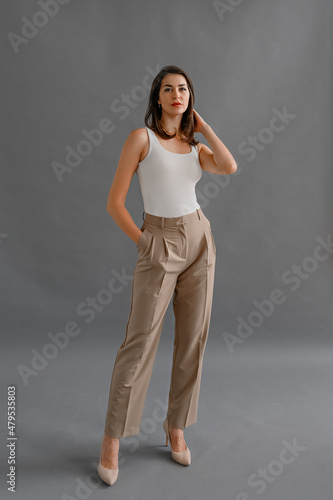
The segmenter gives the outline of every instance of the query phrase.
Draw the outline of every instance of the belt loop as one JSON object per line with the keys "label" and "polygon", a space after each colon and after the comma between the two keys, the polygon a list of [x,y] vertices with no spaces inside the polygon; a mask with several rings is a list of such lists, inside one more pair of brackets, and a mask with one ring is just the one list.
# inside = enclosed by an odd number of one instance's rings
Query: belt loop
{"label": "belt loop", "polygon": [[199,209],[196,209],[199,220],[201,219]]}
{"label": "belt loop", "polygon": [[142,214],[142,219],[145,220],[144,213],[145,215],[145,209]]}
{"label": "belt loop", "polygon": [[164,218],[165,220],[164,216],[162,216],[162,220],[161,227],[164,228]]}

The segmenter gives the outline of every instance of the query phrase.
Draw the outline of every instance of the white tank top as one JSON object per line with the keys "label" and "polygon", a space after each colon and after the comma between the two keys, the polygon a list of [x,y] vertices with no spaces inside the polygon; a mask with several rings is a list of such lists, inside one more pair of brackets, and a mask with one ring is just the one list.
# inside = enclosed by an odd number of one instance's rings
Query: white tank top
{"label": "white tank top", "polygon": [[191,152],[183,154],[175,153],[169,151],[164,148],[159,141],[155,133],[146,126],[149,138],[149,150],[147,155],[138,165],[137,172],[140,184],[144,205],[145,212],[154,215],[168,217],[175,217],[187,214],[201,208],[196,197],[195,186],[202,176],[202,171],[197,147],[191,145]]}

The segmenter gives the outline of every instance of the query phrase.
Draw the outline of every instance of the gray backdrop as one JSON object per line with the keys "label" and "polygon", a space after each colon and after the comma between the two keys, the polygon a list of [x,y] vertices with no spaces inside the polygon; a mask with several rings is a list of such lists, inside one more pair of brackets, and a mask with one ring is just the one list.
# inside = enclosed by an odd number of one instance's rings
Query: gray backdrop
{"label": "gray backdrop", "polygon": [[[16,459],[16,498],[32,499],[53,498],[141,498],[197,498],[252,500],[265,492],[265,500],[329,498],[332,490],[333,397],[330,390],[332,341],[332,94],[332,0],[233,0],[203,2],[190,0],[180,2],[83,0],[9,0],[1,2],[2,62],[1,97],[1,222],[0,226],[2,333],[1,365],[2,395],[2,497],[6,497],[9,452],[7,422],[7,386],[15,386],[17,440],[12,452]],[[231,176],[215,176],[205,172],[197,186],[197,198],[212,227],[217,249],[216,271],[211,329],[205,355],[197,424],[184,431],[194,461],[186,470],[171,460],[162,428],[170,378],[174,323],[171,305],[168,310],[150,384],[140,435],[121,440],[120,475],[111,491],[95,477],[115,354],[123,339],[130,306],[131,282],[138,249],[106,212],[107,198],[124,141],[132,130],[143,126],[151,82],[163,65],[176,64],[188,72],[194,84],[196,109],[235,156],[239,170]],[[142,224],[143,203],[138,179],[135,174],[125,203],[138,227]],[[299,451],[288,451],[288,462],[281,453],[297,441]],[[268,470],[266,477],[259,476],[260,467]],[[201,133],[196,139],[207,144]]]}

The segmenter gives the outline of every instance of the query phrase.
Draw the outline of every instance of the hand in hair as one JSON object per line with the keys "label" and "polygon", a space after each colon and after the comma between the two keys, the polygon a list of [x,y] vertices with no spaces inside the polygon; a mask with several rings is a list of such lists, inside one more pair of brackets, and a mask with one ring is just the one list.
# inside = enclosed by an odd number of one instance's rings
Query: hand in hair
{"label": "hand in hair", "polygon": [[200,133],[207,124],[199,114],[193,109],[194,128],[194,132],[196,133]]}

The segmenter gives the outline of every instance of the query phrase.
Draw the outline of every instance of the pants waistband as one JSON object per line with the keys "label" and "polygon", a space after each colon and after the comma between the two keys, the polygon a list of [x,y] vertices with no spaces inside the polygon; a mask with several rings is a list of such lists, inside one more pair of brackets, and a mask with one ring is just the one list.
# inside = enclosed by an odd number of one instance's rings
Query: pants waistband
{"label": "pants waistband", "polygon": [[186,224],[193,222],[199,219],[199,220],[204,218],[204,215],[201,209],[197,209],[194,212],[180,216],[174,217],[168,217],[158,216],[145,212],[145,216],[144,221],[149,224],[156,225],[162,227],[168,227]]}

